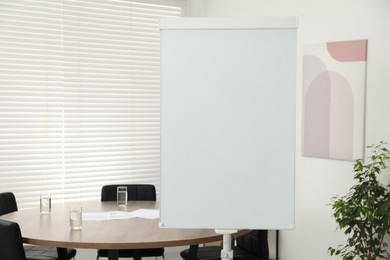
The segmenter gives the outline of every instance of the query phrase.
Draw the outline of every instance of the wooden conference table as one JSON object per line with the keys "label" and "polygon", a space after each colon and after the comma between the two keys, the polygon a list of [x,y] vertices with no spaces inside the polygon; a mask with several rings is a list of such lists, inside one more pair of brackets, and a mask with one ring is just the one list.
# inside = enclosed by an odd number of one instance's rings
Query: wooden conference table
{"label": "wooden conference table", "polygon": [[[104,249],[109,249],[109,260],[114,260],[118,259],[118,249],[131,249],[154,248],[169,247],[200,244],[208,242],[218,241],[223,239],[222,235],[216,234],[214,230],[204,229],[177,229],[159,228],[159,219],[154,219],[136,218],[117,220],[83,220],[82,230],[70,230],[69,219],[69,205],[53,205],[50,214],[44,215],[40,214],[39,209],[31,209],[18,211],[1,216],[0,218],[19,223],[22,232],[23,242],[31,244],[54,247],[73,248]],[[119,210],[116,202],[103,202],[97,201],[82,203],[83,213],[91,213],[115,211]],[[127,207],[121,210],[129,212],[139,209],[159,209],[159,203],[147,201],[129,201]]]}

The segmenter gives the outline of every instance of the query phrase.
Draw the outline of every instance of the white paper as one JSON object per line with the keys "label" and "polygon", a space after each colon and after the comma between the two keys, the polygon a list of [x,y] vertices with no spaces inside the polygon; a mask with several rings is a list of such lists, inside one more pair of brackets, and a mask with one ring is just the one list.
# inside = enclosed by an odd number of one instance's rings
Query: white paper
{"label": "white paper", "polygon": [[151,219],[158,219],[159,217],[159,210],[149,209],[139,209],[132,212],[130,213],[135,214],[133,215],[140,218]]}
{"label": "white paper", "polygon": [[135,217],[149,219],[158,219],[159,217],[159,210],[147,209],[140,209],[130,212],[119,211],[101,212],[86,212],[82,213],[82,217],[84,221],[95,220],[99,221],[108,220],[129,219]]}
{"label": "white paper", "polygon": [[83,220],[105,220],[124,219],[129,219],[135,217],[133,214],[127,212],[119,211],[112,211],[110,212],[105,212],[87,213],[83,213],[82,216]]}

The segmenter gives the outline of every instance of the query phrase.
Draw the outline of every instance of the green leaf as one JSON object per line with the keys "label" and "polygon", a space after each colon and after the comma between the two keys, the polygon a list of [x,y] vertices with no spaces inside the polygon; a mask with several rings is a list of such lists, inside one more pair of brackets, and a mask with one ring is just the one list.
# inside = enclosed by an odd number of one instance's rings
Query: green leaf
{"label": "green leaf", "polygon": [[366,160],[360,159],[356,160],[353,167],[355,173],[354,177],[356,184],[351,187],[348,193],[342,196],[332,196],[330,205],[333,210],[333,216],[338,226],[347,236],[346,243],[336,248],[329,247],[327,252],[331,255],[340,255],[344,260],[365,259],[363,260],[389,259],[390,255],[387,252],[387,245],[384,241],[384,236],[390,235],[390,183],[385,186],[377,179],[378,175],[388,168],[390,161],[390,153],[386,142],[381,141],[379,144],[366,146],[370,152]]}

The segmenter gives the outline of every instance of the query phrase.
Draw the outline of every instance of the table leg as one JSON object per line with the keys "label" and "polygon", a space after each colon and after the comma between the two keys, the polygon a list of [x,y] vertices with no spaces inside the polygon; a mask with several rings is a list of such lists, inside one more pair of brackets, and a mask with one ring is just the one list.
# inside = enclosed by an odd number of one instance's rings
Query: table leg
{"label": "table leg", "polygon": [[66,260],[68,259],[67,254],[67,250],[68,249],[64,248],[57,247],[56,250],[57,248],[57,252],[58,260]]}
{"label": "table leg", "polygon": [[108,250],[108,260],[117,260],[119,259],[119,255],[118,250]]}
{"label": "table leg", "polygon": [[142,251],[140,250],[135,249],[134,252],[134,260],[141,260],[142,258]]}
{"label": "table leg", "polygon": [[189,258],[190,260],[197,259],[197,254],[199,246],[200,245],[196,244],[194,245],[190,245],[189,252]]}

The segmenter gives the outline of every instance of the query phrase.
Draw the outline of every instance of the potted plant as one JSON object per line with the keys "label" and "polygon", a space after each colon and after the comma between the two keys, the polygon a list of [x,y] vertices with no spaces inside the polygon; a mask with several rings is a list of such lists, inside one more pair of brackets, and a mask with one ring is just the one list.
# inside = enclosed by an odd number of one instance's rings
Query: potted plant
{"label": "potted plant", "polygon": [[389,259],[390,255],[386,252],[387,246],[384,237],[390,233],[390,197],[389,186],[385,186],[379,181],[377,177],[381,172],[387,168],[390,160],[390,155],[389,151],[386,147],[386,143],[382,141],[379,145],[372,145],[367,147],[370,153],[365,160],[359,159],[355,161],[354,168],[355,173],[354,178],[357,182],[349,191],[346,195],[333,197],[330,205],[334,211],[333,215],[340,229],[348,236],[346,244],[328,248],[329,255],[337,255],[341,256],[343,260],[352,260],[359,259],[370,260]]}

